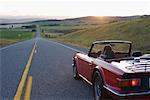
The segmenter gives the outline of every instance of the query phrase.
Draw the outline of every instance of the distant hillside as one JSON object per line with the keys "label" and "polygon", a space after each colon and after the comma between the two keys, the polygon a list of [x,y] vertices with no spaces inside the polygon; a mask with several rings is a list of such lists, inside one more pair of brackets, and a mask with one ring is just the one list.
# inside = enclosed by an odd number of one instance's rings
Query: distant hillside
{"label": "distant hillside", "polygon": [[44,20],[34,21],[30,23],[34,23],[47,26],[48,25],[58,25],[56,26],[61,25],[67,26],[70,25],[74,26],[75,25],[90,25],[88,24],[92,25],[90,24],[94,25],[106,23],[111,22],[123,21],[135,19],[142,17],[140,16],[130,16],[124,17],[114,16],[110,17],[112,16],[102,16],[104,17],[100,16],[102,17],[98,16],[85,16],[87,17],[82,17],[69,19],[59,20],[54,20],[50,19],[48,20]]}
{"label": "distant hillside", "polygon": [[145,16],[147,17],[143,17],[133,20],[121,21],[108,23],[102,24],[96,27],[83,30],[75,32],[65,35],[61,37],[59,37],[59,40],[64,41],[70,43],[77,44],[81,46],[89,47],[93,41],[102,40],[113,40],[111,39],[120,40],[129,40],[133,42],[134,46],[134,50],[140,50],[144,52],[149,52],[150,54],[150,16]]}
{"label": "distant hillside", "polygon": [[82,17],[69,19],[61,20],[53,20],[55,19],[51,20],[52,19],[48,20],[41,20],[32,22],[30,22],[34,24],[38,24],[40,25],[42,30],[44,31],[42,32],[49,33],[63,33],[65,34],[77,31],[84,29],[85,29],[97,26],[98,25],[106,23],[111,23],[124,21],[137,19],[141,17],[142,16],[131,16],[125,17],[111,16],[113,17],[107,16],[88,16],[86,17]]}
{"label": "distant hillside", "polygon": [[[0,25],[8,25],[8,24],[22,24],[22,23],[27,23],[32,21],[42,20],[41,18],[0,18]],[[43,19],[44,20],[44,19]]]}
{"label": "distant hillside", "polygon": [[108,21],[106,22],[113,21],[118,21],[127,20],[131,19],[140,18],[140,16],[128,16],[124,17],[118,16],[85,16],[87,17],[82,17],[71,19],[66,19],[66,21],[77,21],[81,22],[79,21],[84,22],[89,21],[90,22],[94,21],[94,22],[98,21],[96,22],[104,21]]}
{"label": "distant hillside", "polygon": [[142,16],[128,16],[124,17],[114,16],[89,16],[76,18],[68,19],[62,19],[56,20],[58,19],[53,19],[37,18],[30,18],[20,17],[16,17],[16,18],[12,16],[13,17],[7,17],[9,18],[5,17],[7,18],[0,17],[0,24],[11,24],[26,23],[34,24],[47,25],[55,24],[60,25],[78,25],[93,24],[98,24],[111,22],[120,21],[127,20],[136,19]]}

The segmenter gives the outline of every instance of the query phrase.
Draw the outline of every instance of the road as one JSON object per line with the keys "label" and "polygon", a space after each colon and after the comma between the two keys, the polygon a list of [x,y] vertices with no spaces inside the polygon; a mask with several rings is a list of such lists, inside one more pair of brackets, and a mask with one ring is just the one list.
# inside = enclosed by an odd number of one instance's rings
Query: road
{"label": "road", "polygon": [[1,60],[0,65],[1,70],[0,73],[0,78],[1,82],[0,83],[1,89],[0,93],[1,95],[1,99],[6,100],[13,99],[17,90],[20,81],[31,51],[35,42],[37,42],[37,51],[34,55],[33,58],[28,75],[31,75],[33,79],[31,91],[31,100],[89,100],[93,99],[93,96],[92,87],[85,82],[86,81],[80,80],[78,81],[73,79],[72,74],[72,58],[75,53],[79,50],[84,52],[88,51],[86,49],[68,45],[66,45],[52,41],[44,39],[40,37],[40,33],[39,26],[37,26],[36,38],[26,41],[13,45],[6,47],[0,49]]}

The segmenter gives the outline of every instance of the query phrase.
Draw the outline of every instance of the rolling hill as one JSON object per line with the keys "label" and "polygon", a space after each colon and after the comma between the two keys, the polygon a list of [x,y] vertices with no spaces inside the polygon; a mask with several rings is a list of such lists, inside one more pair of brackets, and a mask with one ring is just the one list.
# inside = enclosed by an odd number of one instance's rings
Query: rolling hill
{"label": "rolling hill", "polygon": [[86,29],[97,26],[98,25],[106,23],[118,22],[123,21],[131,20],[136,19],[142,17],[140,16],[128,16],[124,17],[114,16],[85,16],[87,17],[82,17],[69,19],[61,20],[53,20],[55,19],[47,20],[41,20],[32,22],[32,23],[37,24],[39,24],[40,25],[42,30],[44,31],[42,32],[49,33],[61,33],[66,34],[81,30]]}
{"label": "rolling hill", "polygon": [[142,16],[128,16],[124,17],[118,16],[88,16],[84,17],[74,18],[68,19],[64,19],[60,20],[54,19],[41,20],[29,22],[31,23],[43,25],[47,26],[51,25],[49,26],[54,25],[54,26],[57,25],[55,26],[62,25],[66,26],[71,25],[82,25],[93,24],[93,25],[97,24],[101,24],[111,22],[121,21],[128,20],[136,19]]}
{"label": "rolling hill", "polygon": [[150,53],[150,17],[148,16],[144,17],[142,17],[135,19],[123,21],[116,21],[108,23],[101,24],[93,28],[89,28],[84,30],[82,30],[65,35],[58,38],[57,39],[61,41],[69,43],[74,44],[85,47],[89,47],[93,41],[104,40],[128,40],[132,41],[134,45],[133,44],[133,49],[136,50],[140,50],[144,52],[145,53]]}

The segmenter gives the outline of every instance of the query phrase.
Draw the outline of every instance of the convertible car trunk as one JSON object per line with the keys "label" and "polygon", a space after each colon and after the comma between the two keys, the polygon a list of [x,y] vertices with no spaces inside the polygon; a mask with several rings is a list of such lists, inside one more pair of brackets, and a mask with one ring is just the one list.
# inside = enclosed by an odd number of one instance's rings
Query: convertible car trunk
{"label": "convertible car trunk", "polygon": [[150,90],[150,59],[146,58],[133,58],[135,59],[130,60],[132,59],[128,60],[123,60],[119,62],[114,62],[116,61],[111,62],[111,64],[120,69],[124,71],[126,73],[123,75],[123,79],[140,79],[140,86],[134,87],[125,87],[121,88],[125,91],[124,92],[128,93],[141,92],[145,92]]}
{"label": "convertible car trunk", "polygon": [[136,73],[124,74],[123,78],[124,76],[124,79],[141,79],[141,80],[140,84],[141,82],[140,86],[136,87],[126,87],[122,89],[128,93],[132,92],[130,93],[135,92],[146,92],[150,90],[150,72],[139,72],[141,73]]}

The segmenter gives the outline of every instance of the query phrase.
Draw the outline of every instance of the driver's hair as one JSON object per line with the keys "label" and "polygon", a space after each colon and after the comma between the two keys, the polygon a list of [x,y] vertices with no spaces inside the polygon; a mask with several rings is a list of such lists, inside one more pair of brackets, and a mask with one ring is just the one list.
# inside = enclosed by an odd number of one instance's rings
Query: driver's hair
{"label": "driver's hair", "polygon": [[112,51],[112,50],[111,46],[105,46],[103,50],[103,52],[108,51]]}

